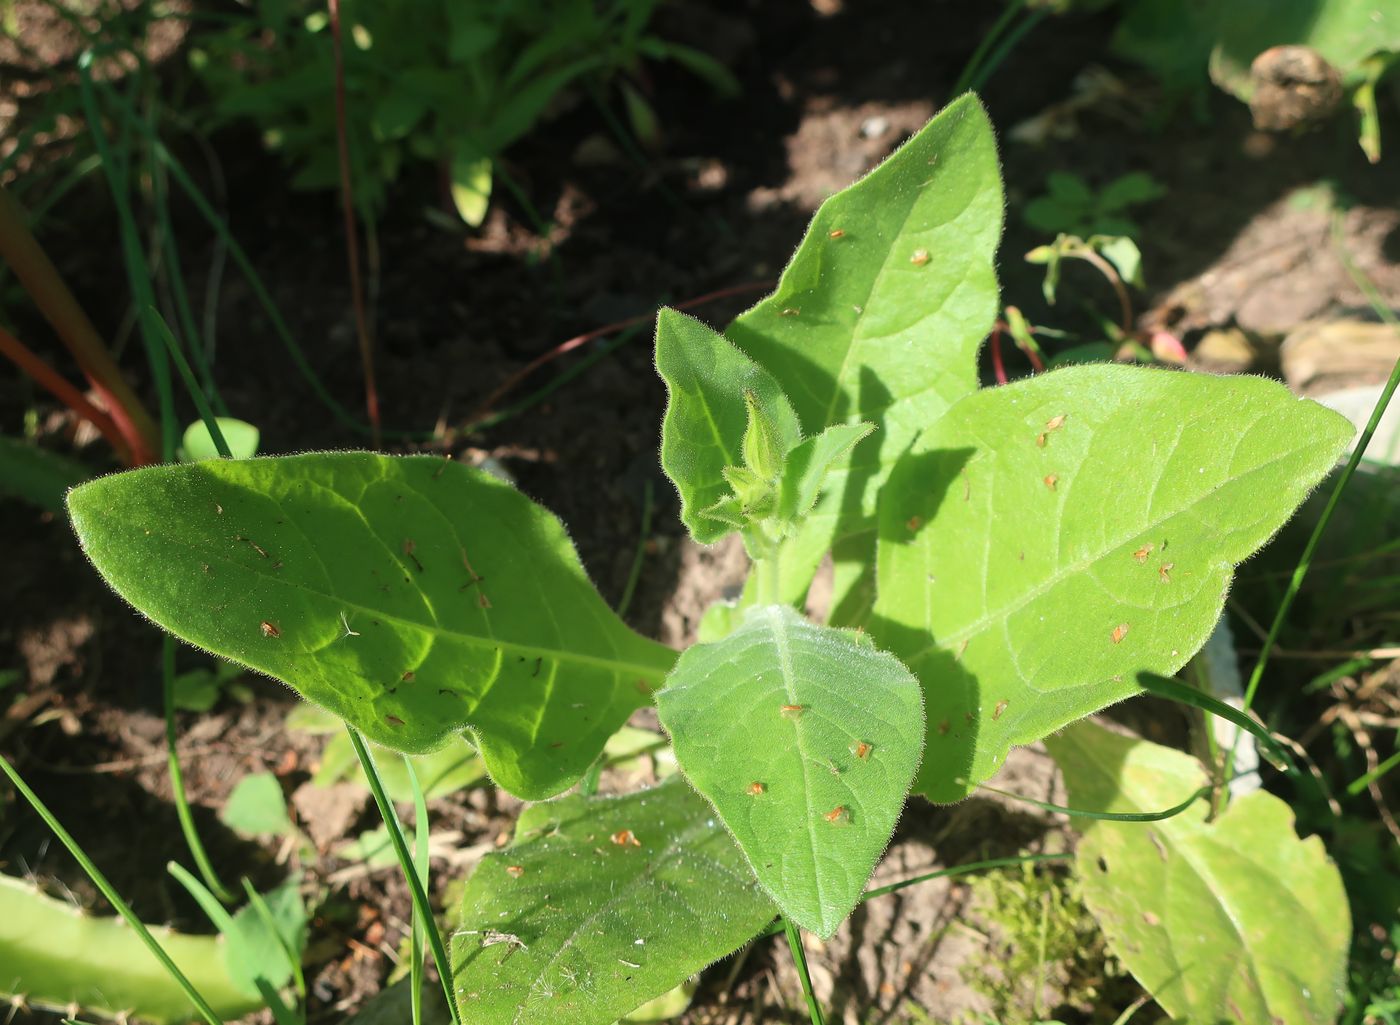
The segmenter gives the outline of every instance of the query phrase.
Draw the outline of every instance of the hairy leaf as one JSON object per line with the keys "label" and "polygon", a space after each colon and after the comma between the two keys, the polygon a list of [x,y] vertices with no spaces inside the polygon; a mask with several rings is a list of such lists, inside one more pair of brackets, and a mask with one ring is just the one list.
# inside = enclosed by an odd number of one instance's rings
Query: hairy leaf
{"label": "hairy leaf", "polygon": [[968,397],[929,430],[895,472],[882,498],[878,603],[871,631],[917,673],[924,687],[929,733],[917,790],[939,801],[957,800],[997,769],[1010,746],[1033,742],[1075,719],[1139,691],[1138,670],[1172,675],[1201,647],[1220,613],[1234,566],[1269,538],[1331,466],[1353,431],[1343,418],[1264,379],[1215,377],[1112,365],[1072,367]]}
{"label": "hairy leaf", "polygon": [[[90,916],[66,902],[50,898],[29,884],[0,874],[0,999],[15,997],[41,1007],[64,1011],[76,1006],[115,1017],[125,1015],[156,1023],[186,1022],[196,1014],[184,992],[125,922],[117,917]],[[226,965],[227,942],[223,937],[191,936],[153,925],[147,928],[219,1015],[232,1019],[262,1007],[264,1002],[245,993]]]}
{"label": "hairy leaf", "polygon": [[434,749],[469,729],[494,780],[513,793],[534,797],[558,793],[580,776],[631,712],[645,702],[674,659],[674,653],[633,633],[611,612],[588,580],[558,519],[491,475],[429,457],[395,458],[364,453],[325,453],[289,457],[152,467],[99,479],[70,492],[69,510],[87,555],[114,588],[155,622],[193,644],[278,678],[354,725],[377,743],[414,754]]}
{"label": "hairy leaf", "polygon": [[[1299,841],[1289,805],[1264,790],[1235,799],[1215,822],[1207,822],[1208,804],[1203,800],[1174,817],[1150,824],[1098,821],[1086,826],[1076,855],[1085,901],[1101,925],[1112,950],[1174,1020],[1280,1022],[1319,1025],[1335,1021],[1341,1005],[1351,930],[1347,899],[1339,873],[1317,837]],[[1153,810],[1179,802],[1207,782],[1199,762],[1184,753],[1116,734],[1086,721],[1046,741],[1064,774],[1071,804],[1079,809],[1117,813]]]}
{"label": "hairy leaf", "polygon": [[[874,499],[890,468],[917,433],[977,386],[975,354],[995,319],[998,292],[992,259],[1001,230],[1002,198],[993,132],[982,106],[969,94],[953,102],[874,171],[822,204],[773,294],[734,320],[725,334],[783,384],[807,435],[816,435],[832,424],[870,422],[880,429],[855,449],[848,472],[834,472],[827,492],[801,533],[784,546],[785,599],[799,600],[824,552],[835,544],[847,572],[839,572],[838,607],[852,590],[869,583],[859,569],[870,565],[875,541]],[[854,607],[832,621],[853,622],[861,618],[862,597],[854,597]]]}
{"label": "hairy leaf", "polygon": [[854,907],[892,833],[918,765],[924,730],[918,683],[904,666],[857,633],[812,625],[786,605],[752,608],[739,628],[719,643],[693,646],[682,655],[657,700],[661,720],[671,734],[677,762],[695,787],[712,803],[746,855],[758,879],[795,923],[828,938]]}
{"label": "hairy leaf", "polygon": [[573,796],[527,808],[518,821],[514,845],[485,857],[468,882],[452,950],[456,989],[463,1020],[481,1025],[525,1025],[542,1021],[558,1025],[605,1025],[667,991],[756,935],[777,914],[727,834],[716,824],[713,811],[678,777],[651,790],[618,798]]}
{"label": "hairy leaf", "polygon": [[668,403],[662,427],[661,466],[676,486],[681,500],[681,517],[695,540],[709,545],[735,529],[733,524],[705,514],[733,491],[723,469],[745,465],[742,449],[749,418],[745,401],[748,394],[774,429],[784,453],[799,442],[801,435],[797,417],[777,381],[722,336],[695,319],[664,307],[657,316],[656,365],[668,389]]}

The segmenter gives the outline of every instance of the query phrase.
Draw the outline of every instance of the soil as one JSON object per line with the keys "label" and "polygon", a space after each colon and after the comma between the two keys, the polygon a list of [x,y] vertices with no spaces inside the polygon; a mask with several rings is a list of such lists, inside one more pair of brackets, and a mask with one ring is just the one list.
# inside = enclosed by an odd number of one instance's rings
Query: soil
{"label": "soil", "polygon": [[[666,7],[657,30],[722,56],[742,79],[743,100],[719,102],[678,68],[649,67],[644,83],[663,130],[658,152],[630,160],[594,106],[579,102],[509,151],[505,170],[548,222],[543,231],[513,199],[499,197],[480,232],[446,228],[423,211],[443,204],[433,173],[407,170],[375,232],[376,371],[385,423],[422,436],[390,447],[444,451],[478,463],[490,457],[565,522],[601,594],[616,604],[639,557],[642,574],[625,616],[635,628],[677,646],[691,642],[703,608],[742,582],[743,553],[733,545],[705,551],[686,539],[656,455],[664,392],[652,366],[646,327],[531,409],[479,430],[469,425],[502,382],[570,337],[689,298],[752,284],[695,312],[720,327],[780,271],[816,204],[876,163],[939,108],[998,8],[981,2],[717,2]],[[1303,322],[1364,302],[1328,240],[1333,205],[1348,203],[1343,232],[1352,259],[1400,306],[1400,188],[1392,166],[1368,166],[1344,118],[1306,136],[1264,136],[1252,130],[1248,108],[1220,94],[1205,96],[1199,112],[1172,106],[1131,66],[1099,67],[1097,99],[1086,100],[1084,69],[1104,64],[1111,16],[1046,18],[988,83],[983,96],[1002,135],[1008,211],[1001,266],[1004,295],[1034,322],[1088,334],[1098,315],[1117,316],[1114,295],[1084,267],[1068,268],[1054,309],[1041,298],[1039,270],[1018,257],[1045,240],[1019,216],[1051,170],[1071,170],[1095,185],[1144,169],[1167,188],[1166,198],[1136,212],[1149,289],[1138,295],[1137,327],[1171,330],[1190,348],[1211,330],[1238,329],[1249,335],[1249,369],[1268,369],[1270,345]],[[20,669],[19,700],[0,721],[0,745],[146,920],[202,929],[198,910],[152,866],[187,860],[164,760],[159,637],[96,580],[62,519],[0,500],[0,528],[6,544],[0,669]],[[203,143],[181,135],[170,143],[191,166],[220,173],[200,172],[329,392],[351,411],[364,405],[337,198],[288,191],[286,171],[248,135],[226,130]],[[865,906],[813,959],[817,984],[835,1022],[957,1021],[990,1008],[961,972],[991,942],[966,922],[966,887],[940,881]],[[317,768],[324,739],[283,728],[293,697],[277,684],[246,678],[247,701],[225,697],[210,713],[180,715],[180,752],[199,830],[224,875],[270,886],[285,874],[285,850],[239,838],[215,814],[241,776],[272,770],[291,796]],[[264,453],[365,445],[317,401],[288,359],[246,281],[224,272],[217,283],[217,380],[231,410],[259,424]],[[396,961],[409,901],[394,873],[339,876],[312,926],[311,1021],[337,1020],[376,993]],[[1065,848],[1068,836],[1051,815],[979,797],[949,809],[911,803],[877,881],[979,858]],[[93,175],[43,223],[40,237],[105,337],[130,338],[114,216],[102,180]],[[767,943],[707,975],[687,1022],[805,1021],[787,953]],[[101,902],[32,816],[7,800],[0,829],[0,868],[63,886],[85,906]],[[509,834],[513,801],[479,787],[433,803],[433,822],[469,851]],[[0,431],[17,435],[32,408],[56,446],[84,439],[25,379],[0,379]],[[201,296],[224,255],[190,209],[174,208],[192,295]],[[1012,758],[999,785],[1052,802],[1058,792],[1050,760],[1033,748]],[[523,399],[605,343],[591,342],[529,377],[495,408]],[[77,380],[28,307],[12,304],[14,326]],[[365,807],[305,810],[351,835],[373,824]],[[140,352],[127,343],[121,362],[145,397],[154,401]],[[313,889],[347,866],[326,853],[303,868]],[[1053,129],[1042,143],[1016,141],[1034,118]],[[113,468],[97,442],[83,452],[94,472]],[[1400,117],[1383,106],[1383,137],[1400,140]],[[1065,1008],[1065,1021],[1099,1021],[1088,1009]],[[1004,354],[1013,375],[1029,368],[1013,350]],[[182,669],[208,661],[181,651]]]}

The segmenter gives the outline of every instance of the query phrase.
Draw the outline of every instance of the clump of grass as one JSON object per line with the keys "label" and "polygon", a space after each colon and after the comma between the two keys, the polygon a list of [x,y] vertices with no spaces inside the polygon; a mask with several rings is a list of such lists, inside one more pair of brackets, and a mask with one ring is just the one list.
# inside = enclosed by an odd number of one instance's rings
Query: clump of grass
{"label": "clump of grass", "polygon": [[1100,929],[1082,899],[1074,880],[1064,871],[1028,863],[979,875],[970,880],[969,917],[989,939],[985,949],[961,968],[965,982],[989,1002],[993,1021],[1037,1021],[1063,1014],[1069,1008],[1083,1013],[1086,1020],[1112,1020],[1115,1009],[1129,1005],[1138,991],[1130,976],[1108,951]]}

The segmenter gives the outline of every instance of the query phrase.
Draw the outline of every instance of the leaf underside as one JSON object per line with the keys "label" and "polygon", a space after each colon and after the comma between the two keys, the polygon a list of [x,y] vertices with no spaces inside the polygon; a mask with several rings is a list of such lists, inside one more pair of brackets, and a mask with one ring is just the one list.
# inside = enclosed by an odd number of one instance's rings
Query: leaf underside
{"label": "leaf underside", "polygon": [[1262,378],[1223,378],[1112,365],[1071,367],[966,398],[934,425],[896,470],[882,498],[878,573],[881,593],[870,628],[877,641],[905,660],[923,684],[928,725],[925,758],[915,789],[938,801],[956,801],[996,771],[1011,746],[1033,742],[1068,723],[1140,690],[1134,676],[1143,670],[1170,676],[1199,649],[1219,616],[1235,565],[1267,541],[1333,464],[1353,430],[1343,418]]}
{"label": "leaf underside", "polygon": [[854,633],[812,625],[786,605],[752,608],[739,629],[718,643],[694,646],[683,653],[657,700],[661,720],[671,734],[677,760],[690,781],[714,806],[744,852],[760,882],[795,923],[824,937],[830,936],[859,901],[864,886],[890,838],[918,763],[924,733],[919,686],[905,667]]}
{"label": "leaf underside", "polygon": [[613,614],[589,582],[561,525],[551,514],[488,474],[431,457],[389,457],[366,453],[322,453],[288,457],[152,467],[99,479],[69,493],[69,511],[87,554],[112,587],[155,622],[189,642],[281,680],[385,746],[416,754],[434,749],[469,729],[495,782],[517,795],[536,798],[560,792],[580,776],[634,709],[644,704],[674,659],[674,652],[634,634]]}
{"label": "leaf underside", "polygon": [[517,824],[515,844],[485,857],[468,883],[452,951],[457,997],[464,1021],[486,1025],[523,1025],[542,1021],[560,1025],[606,1025],[677,985],[756,935],[777,914],[727,833],[715,822],[713,810],[678,777],[653,789],[622,797],[569,797],[527,808]]}
{"label": "leaf underside", "polygon": [[[1299,841],[1290,807],[1275,795],[1261,790],[1235,799],[1215,822],[1207,822],[1208,803],[1201,800],[1176,817],[1152,824],[1100,821],[1086,827],[1076,854],[1085,901],[1103,928],[1111,948],[1174,1020],[1308,1023],[1314,1025],[1334,1022],[1341,1006],[1351,926],[1341,876],[1317,837]],[[1071,805],[1084,810],[1136,813],[1174,805],[1207,782],[1200,763],[1186,754],[1111,732],[1085,721],[1046,741],[1064,774]]]}

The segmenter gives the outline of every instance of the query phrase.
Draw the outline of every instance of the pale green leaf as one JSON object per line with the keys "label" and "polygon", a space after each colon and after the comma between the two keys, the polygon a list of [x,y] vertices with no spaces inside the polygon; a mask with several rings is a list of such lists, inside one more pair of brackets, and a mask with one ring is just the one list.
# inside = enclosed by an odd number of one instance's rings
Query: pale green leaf
{"label": "pale green leaf", "polygon": [[[827,494],[783,551],[784,600],[799,600],[822,557],[835,543],[839,560],[854,569],[840,576],[837,605],[864,579],[857,567],[870,565],[874,541],[874,500],[891,466],[920,430],[934,422],[952,403],[977,387],[975,353],[994,322],[998,300],[992,257],[1001,231],[1002,197],[993,132],[984,110],[972,95],[956,99],[872,173],[823,203],[773,294],[733,321],[725,334],[781,383],[800,418],[804,435],[816,435],[832,424],[873,423],[880,429],[854,449],[848,472],[832,473]],[[853,622],[862,618],[861,600],[832,621]]]}
{"label": "pale green leaf", "polygon": [[[260,430],[252,424],[232,417],[216,417],[215,421],[234,459],[250,458],[257,453],[260,440]],[[183,461],[198,461],[219,458],[220,454],[204,421],[199,419],[187,427],[182,438],[181,457]]]}
{"label": "pale green leaf", "polygon": [[21,440],[0,436],[0,496],[16,496],[42,509],[52,512],[61,512],[63,505],[63,496],[66,490],[88,478],[90,474],[82,464],[61,455],[45,450]]}
{"label": "pale green leaf", "polygon": [[146,468],[103,478],[70,492],[69,510],[87,555],[117,591],[167,630],[210,651],[281,679],[383,745],[414,754],[434,750],[469,728],[492,778],[513,793],[538,797],[559,792],[583,774],[610,736],[649,695],[673,662],[675,653],[632,632],[613,614],[589,582],[558,519],[491,475],[435,458],[336,453]]}
{"label": "pale green leaf", "polygon": [[[1299,840],[1289,805],[1264,790],[1234,799],[1215,821],[1207,822],[1209,806],[1203,799],[1172,818],[1151,824],[1098,821],[1084,827],[1076,858],[1085,901],[1098,920],[1113,951],[1173,1019],[1194,1022],[1239,1021],[1319,1025],[1334,1022],[1342,1004],[1351,929],[1347,899],[1339,873],[1317,837]],[[1178,804],[1207,781],[1199,762],[1184,753],[1116,734],[1086,721],[1046,741],[1063,771],[1072,807],[1092,811],[1134,814]]]}
{"label": "pale green leaf", "polygon": [[744,466],[742,447],[748,420],[745,396],[750,394],[771,425],[783,453],[793,448],[801,438],[797,417],[777,381],[722,336],[695,319],[665,307],[657,315],[656,364],[668,390],[668,403],[662,427],[661,465],[678,490],[681,501],[681,517],[694,539],[709,545],[734,530],[732,523],[704,514],[730,495],[731,489],[723,474],[724,468]]}
{"label": "pale green leaf", "polygon": [[[116,916],[94,916],[67,902],[51,898],[27,882],[0,874],[0,1000],[16,997],[33,1005],[60,1011],[76,1006],[113,1017],[124,1015],[162,1025],[193,1020],[196,1011],[183,990],[124,921]],[[263,1007],[261,999],[249,997],[225,966],[227,943],[223,937],[185,935],[155,924],[147,926],[151,933],[218,1015],[230,1020]]]}
{"label": "pale green leaf", "polygon": [[897,469],[882,497],[879,562],[880,595],[871,631],[921,677],[930,731],[916,789],[937,801],[955,801],[997,770],[1011,745],[1028,743],[1139,689],[1138,671],[1172,675],[1201,647],[1219,616],[1234,567],[1270,537],[1332,465],[1353,431],[1343,418],[1262,378],[1225,378],[1115,365],[1073,366],[968,397],[929,430]]}
{"label": "pale green leaf", "polygon": [[671,734],[677,761],[690,782],[711,802],[743,850],[759,880],[794,923],[828,938],[856,905],[875,864],[888,843],[919,762],[924,730],[918,682],[896,658],[876,650],[862,635],[811,624],[786,605],[751,609],[740,628],[719,643],[693,646],[682,655],[657,700],[661,721]]}
{"label": "pale green leaf", "polygon": [[292,828],[287,812],[286,801],[277,777],[268,771],[246,775],[235,786],[220,813],[220,819],[231,828],[247,835],[279,835],[290,832]]}
{"label": "pale green leaf", "polygon": [[468,147],[454,155],[451,167],[451,183],[450,190],[454,205],[463,222],[472,227],[478,227],[483,221],[488,210],[492,187],[493,162],[490,157],[475,155],[475,150]]}
{"label": "pale green leaf", "polygon": [[464,1021],[479,1025],[605,1025],[676,987],[706,965],[732,952],[760,931],[777,914],[709,806],[678,777],[651,790],[622,797],[571,797],[527,808],[518,821],[515,844],[482,860],[468,883],[452,951],[457,996]]}
{"label": "pale green leaf", "polygon": [[788,454],[781,482],[777,513],[786,522],[799,523],[814,507],[829,477],[840,468],[849,451],[873,431],[873,425],[863,424],[834,424],[814,437],[804,440]]}

